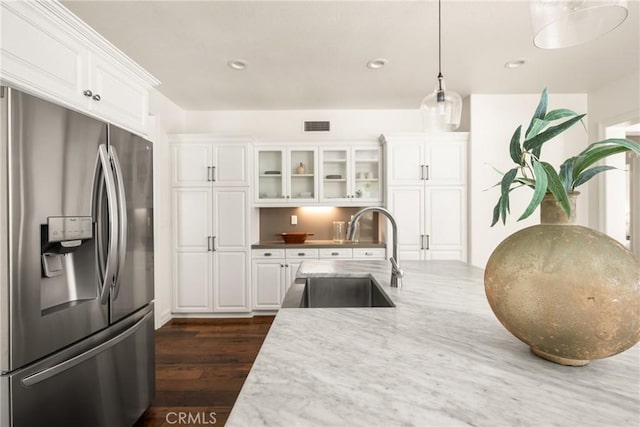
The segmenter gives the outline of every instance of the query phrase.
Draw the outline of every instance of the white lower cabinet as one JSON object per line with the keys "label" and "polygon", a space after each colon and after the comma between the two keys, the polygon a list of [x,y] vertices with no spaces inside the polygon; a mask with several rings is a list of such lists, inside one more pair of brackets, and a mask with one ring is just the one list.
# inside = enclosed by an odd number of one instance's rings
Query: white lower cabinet
{"label": "white lower cabinet", "polygon": [[249,247],[249,188],[203,188],[173,188],[173,238],[174,266],[173,289],[173,313],[230,313],[251,311],[249,289],[250,280]]}
{"label": "white lower cabinet", "polygon": [[252,255],[253,310],[275,310],[279,309],[286,293],[291,285],[296,279],[297,272],[302,262],[306,259],[312,260],[317,259],[370,259],[385,260],[386,248],[290,248],[288,249],[253,249]]}

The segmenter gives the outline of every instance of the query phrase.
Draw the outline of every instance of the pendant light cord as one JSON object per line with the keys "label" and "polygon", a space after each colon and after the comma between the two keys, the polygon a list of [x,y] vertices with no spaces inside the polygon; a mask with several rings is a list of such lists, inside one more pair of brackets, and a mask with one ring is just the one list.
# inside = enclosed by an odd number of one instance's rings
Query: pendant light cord
{"label": "pendant light cord", "polygon": [[439,66],[439,70],[438,68],[439,73],[438,76],[442,78],[441,67],[441,0],[438,0],[438,48]]}

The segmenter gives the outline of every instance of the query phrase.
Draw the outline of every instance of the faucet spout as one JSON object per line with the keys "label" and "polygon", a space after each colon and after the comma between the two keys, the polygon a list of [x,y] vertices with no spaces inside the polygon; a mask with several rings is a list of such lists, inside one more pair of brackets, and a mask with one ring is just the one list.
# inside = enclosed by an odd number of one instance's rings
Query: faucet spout
{"label": "faucet spout", "polygon": [[398,261],[397,246],[397,222],[390,211],[381,207],[367,207],[360,210],[354,214],[351,224],[348,228],[347,233],[347,239],[352,241],[355,235],[360,218],[365,214],[369,212],[378,212],[384,215],[390,222],[393,230],[392,249],[392,256],[389,258],[392,266],[390,286],[392,287],[399,287],[401,284],[399,280],[405,275],[400,268]]}

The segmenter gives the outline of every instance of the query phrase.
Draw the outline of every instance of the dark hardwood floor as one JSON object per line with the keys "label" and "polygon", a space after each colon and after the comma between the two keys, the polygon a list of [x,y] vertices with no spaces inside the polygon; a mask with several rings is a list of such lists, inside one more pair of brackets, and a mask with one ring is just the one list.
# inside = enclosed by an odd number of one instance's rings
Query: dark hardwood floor
{"label": "dark hardwood floor", "polygon": [[164,427],[180,425],[201,426],[223,426],[248,374],[274,318],[273,316],[261,316],[245,319],[174,319],[156,331],[156,396],[152,405],[135,425],[135,427]]}

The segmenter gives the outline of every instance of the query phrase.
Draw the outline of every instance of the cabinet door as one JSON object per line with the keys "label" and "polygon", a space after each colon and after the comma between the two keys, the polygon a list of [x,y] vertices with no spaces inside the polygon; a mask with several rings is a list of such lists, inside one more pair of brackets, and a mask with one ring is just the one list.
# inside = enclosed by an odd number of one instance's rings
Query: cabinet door
{"label": "cabinet door", "polygon": [[211,300],[212,266],[211,264],[212,260],[211,253],[206,252],[174,252],[173,303],[173,312],[182,313],[189,313],[212,312]]}
{"label": "cabinet door", "polygon": [[350,202],[353,196],[349,178],[351,173],[350,158],[350,148],[339,148],[321,148],[320,151],[321,176],[320,181],[320,201],[330,203],[339,203]]}
{"label": "cabinet door", "polygon": [[208,238],[211,234],[211,189],[195,188],[185,188],[173,190],[173,263],[174,267],[173,284],[173,311],[182,313],[195,312],[212,312],[211,298],[212,278],[212,257],[209,251]]}
{"label": "cabinet door", "polygon": [[387,180],[386,185],[390,186],[405,185],[422,185],[424,182],[424,142],[420,140],[408,142],[387,142]]}
{"label": "cabinet door", "polygon": [[382,154],[380,146],[362,147],[353,148],[352,153],[352,161],[351,176],[354,199],[354,203],[377,204],[382,201]]}
{"label": "cabinet door", "polygon": [[281,203],[285,200],[286,186],[285,184],[286,180],[285,176],[286,170],[285,164],[286,158],[286,152],[284,148],[267,148],[265,147],[256,149],[256,180],[255,191],[256,189],[255,199],[256,203]]}
{"label": "cabinet door", "polygon": [[249,164],[248,160],[249,150],[249,145],[244,143],[226,144],[219,144],[215,143],[213,150],[213,163],[211,177],[214,186],[249,186]]}
{"label": "cabinet door", "polygon": [[211,220],[212,212],[212,194],[210,189],[202,188],[179,188],[173,190],[173,221],[174,227],[173,234],[174,250],[181,252],[200,252],[209,250],[209,243],[208,239],[212,234]]}
{"label": "cabinet door", "polygon": [[426,199],[425,221],[428,238],[427,259],[438,259],[466,261],[466,195],[463,187],[426,187]]}
{"label": "cabinet door", "polygon": [[287,173],[288,177],[286,197],[287,202],[304,203],[314,202],[318,200],[317,187],[317,149],[313,148],[302,148],[292,147],[287,150]]}
{"label": "cabinet door", "polygon": [[4,2],[0,3],[0,40],[1,72],[3,80],[20,88],[27,88],[46,97],[85,110],[87,101],[82,94],[86,84],[86,63],[87,49],[71,35],[65,32],[51,20],[31,11],[31,6],[26,2]]}
{"label": "cabinet door", "polygon": [[148,88],[129,73],[125,72],[117,67],[112,61],[108,61],[98,54],[90,53],[89,58],[89,86],[93,94],[90,98],[89,109],[109,121],[143,134],[147,133],[146,124],[148,113]]}
{"label": "cabinet door", "polygon": [[425,174],[427,185],[465,185],[466,177],[465,144],[463,141],[455,140],[456,141],[432,142],[426,143],[425,162],[427,169]]}
{"label": "cabinet door", "polygon": [[214,257],[214,291],[213,306],[215,312],[247,312],[251,310],[249,301],[248,288],[249,281],[248,272],[248,254],[245,252],[222,252],[216,251]]}
{"label": "cabinet door", "polygon": [[178,143],[173,145],[172,177],[172,182],[174,186],[209,187],[212,173],[211,166],[213,145],[208,143]]}
{"label": "cabinet door", "polygon": [[[419,260],[424,259],[424,243],[425,239],[424,220],[425,210],[424,185],[416,186],[401,186],[389,188],[388,207],[394,216],[399,225],[398,230],[398,256],[401,263],[404,260]],[[388,226],[389,234],[388,242],[392,242],[392,230]],[[391,257],[393,255],[391,251],[388,255]]]}
{"label": "cabinet door", "polygon": [[283,292],[285,277],[284,259],[275,259],[271,260],[254,260],[252,263],[253,303],[253,309],[258,310],[275,310],[279,309],[284,296]]}
{"label": "cabinet door", "polygon": [[215,238],[215,250],[219,252],[232,251],[247,251],[250,245],[249,240],[249,217],[250,213],[247,188],[217,188],[213,190],[213,235]]}

